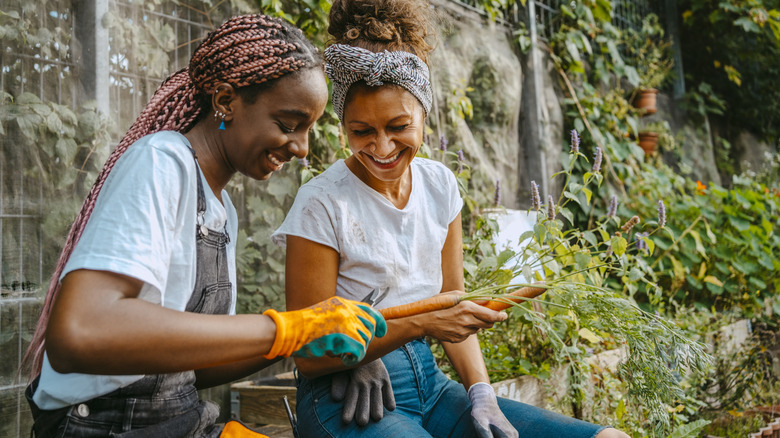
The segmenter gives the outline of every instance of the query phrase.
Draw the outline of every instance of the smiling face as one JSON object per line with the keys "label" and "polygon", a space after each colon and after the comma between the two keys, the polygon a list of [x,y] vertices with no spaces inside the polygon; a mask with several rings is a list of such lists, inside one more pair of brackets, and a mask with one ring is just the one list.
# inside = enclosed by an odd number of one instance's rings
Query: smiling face
{"label": "smiling face", "polygon": [[313,68],[280,78],[270,89],[260,92],[254,102],[249,102],[241,98],[236,98],[232,118],[225,133],[224,154],[230,166],[237,171],[254,179],[264,180],[294,157],[303,158],[308,152],[309,131],[322,114],[328,99],[328,90],[324,74],[321,70]]}
{"label": "smiling face", "polygon": [[412,160],[421,146],[423,137],[425,116],[423,107],[413,95],[401,87],[390,85],[371,87],[361,84],[355,84],[350,91],[344,109],[344,124],[353,156],[346,161],[348,165],[359,178],[372,187],[391,185],[401,183],[408,170]]}

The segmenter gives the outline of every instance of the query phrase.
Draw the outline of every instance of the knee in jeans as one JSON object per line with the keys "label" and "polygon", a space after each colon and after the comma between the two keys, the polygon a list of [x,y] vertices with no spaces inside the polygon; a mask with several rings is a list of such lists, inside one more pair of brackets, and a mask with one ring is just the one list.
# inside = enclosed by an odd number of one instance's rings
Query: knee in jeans
{"label": "knee in jeans", "polygon": [[596,435],[596,438],[630,438],[630,436],[623,432],[613,428],[606,428]]}

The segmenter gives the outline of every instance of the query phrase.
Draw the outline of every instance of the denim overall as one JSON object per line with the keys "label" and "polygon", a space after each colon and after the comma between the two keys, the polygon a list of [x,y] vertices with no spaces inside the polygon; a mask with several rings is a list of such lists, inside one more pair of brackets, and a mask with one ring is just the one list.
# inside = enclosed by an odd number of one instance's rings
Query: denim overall
{"label": "denim overall", "polygon": [[[26,389],[26,395],[36,421],[33,430],[38,438],[61,437],[120,437],[124,438],[157,437],[219,437],[223,426],[214,426],[220,409],[212,403],[199,400],[195,385],[195,371],[185,371],[176,373],[148,375],[130,385],[103,396],[75,405],[51,411],[39,410],[31,399],[37,384],[37,379]],[[206,203],[200,171],[196,161],[198,193],[196,239],[196,278],[194,290],[185,311],[206,314],[227,314],[230,308],[232,288],[230,283],[226,248],[229,240],[226,230],[219,232],[209,230],[202,225],[206,209]]]}

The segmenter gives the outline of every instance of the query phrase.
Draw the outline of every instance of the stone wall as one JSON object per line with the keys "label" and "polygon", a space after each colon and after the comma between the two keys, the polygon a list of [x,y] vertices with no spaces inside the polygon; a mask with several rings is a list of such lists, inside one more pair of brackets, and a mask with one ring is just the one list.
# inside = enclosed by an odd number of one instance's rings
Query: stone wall
{"label": "stone wall", "polygon": [[[449,151],[463,149],[466,163],[474,172],[472,184],[480,202],[490,202],[486,197],[492,197],[495,181],[500,180],[505,207],[515,207],[513,194],[518,190],[517,176],[519,135],[518,126],[523,86],[523,69],[514,47],[509,29],[496,23],[492,23],[483,16],[443,0],[434,0],[434,4],[441,20],[441,34],[430,63],[436,103],[428,121],[433,129],[433,148],[438,147],[438,138],[443,135],[449,140]],[[459,94],[468,97],[473,107],[473,117],[459,117],[454,109]]]}

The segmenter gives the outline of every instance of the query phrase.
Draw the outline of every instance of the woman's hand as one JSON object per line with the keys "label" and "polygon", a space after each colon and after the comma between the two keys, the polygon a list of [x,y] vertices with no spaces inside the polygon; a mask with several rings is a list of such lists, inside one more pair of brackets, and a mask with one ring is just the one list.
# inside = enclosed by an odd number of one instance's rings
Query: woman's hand
{"label": "woman's hand", "polygon": [[497,398],[493,388],[487,383],[482,382],[472,385],[467,392],[472,405],[471,414],[474,427],[479,438],[515,438],[519,436],[518,432],[506,418],[500,409],[497,403]]}
{"label": "woman's hand", "polygon": [[271,309],[263,313],[272,318],[276,324],[276,338],[270,352],[264,357],[271,359],[280,356],[286,357],[292,354],[299,357],[322,357],[328,355],[340,357],[345,365],[351,366],[362,360],[365,355],[368,345],[375,336],[383,337],[387,330],[386,322],[381,314],[366,304],[337,297],[333,297],[304,309],[286,312],[277,312]]}
{"label": "woman's hand", "polygon": [[[421,315],[424,319],[423,327],[425,334],[441,341],[456,343],[462,342],[470,336],[484,329],[491,329],[494,323],[504,321],[507,317],[507,313],[492,310],[469,301],[463,301],[453,307]],[[461,292],[447,292],[451,293],[463,293]]]}
{"label": "woman's hand", "polygon": [[374,421],[379,421],[383,418],[384,408],[392,412],[396,406],[392,386],[388,372],[381,359],[377,359],[356,368],[332,374],[331,387],[331,396],[334,401],[344,401],[342,413],[342,421],[346,424],[351,423],[354,419],[359,426],[366,426],[369,422],[369,418]]}

